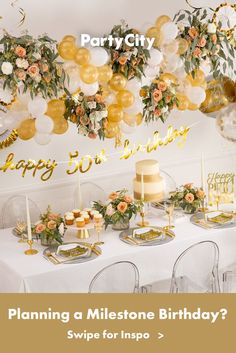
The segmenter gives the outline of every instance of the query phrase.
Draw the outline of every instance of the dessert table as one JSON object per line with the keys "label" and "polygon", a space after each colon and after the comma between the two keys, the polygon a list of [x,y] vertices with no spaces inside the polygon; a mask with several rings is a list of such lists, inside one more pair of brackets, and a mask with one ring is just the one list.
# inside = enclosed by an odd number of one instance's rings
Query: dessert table
{"label": "dessert table", "polygon": [[[102,250],[102,255],[91,261],[82,263],[72,264],[63,264],[55,265],[48,261],[43,256],[43,248],[39,243],[35,242],[34,247],[40,252],[36,255],[32,256],[26,256],[23,251],[27,249],[27,244],[18,243],[18,239],[12,234],[12,229],[6,229],[0,230],[0,292],[29,293],[70,293],[87,292],[90,282],[95,274],[104,267],[116,261],[126,260],[134,262],[138,267],[140,274],[140,285],[145,285],[154,282],[167,280],[171,278],[172,268],[176,259],[186,248],[195,243],[206,240],[212,240],[218,244],[220,251],[220,269],[226,268],[236,262],[236,228],[214,229],[209,230],[198,227],[190,223],[188,217],[177,224],[174,230],[176,235],[175,239],[167,244],[155,246],[131,246],[123,242],[119,238],[119,232],[109,229],[101,234],[101,239],[106,243],[101,246]],[[156,217],[152,216],[151,224],[160,226],[167,223],[162,221]],[[73,234],[65,234],[65,241],[79,241]],[[95,236],[91,241],[96,241]]]}

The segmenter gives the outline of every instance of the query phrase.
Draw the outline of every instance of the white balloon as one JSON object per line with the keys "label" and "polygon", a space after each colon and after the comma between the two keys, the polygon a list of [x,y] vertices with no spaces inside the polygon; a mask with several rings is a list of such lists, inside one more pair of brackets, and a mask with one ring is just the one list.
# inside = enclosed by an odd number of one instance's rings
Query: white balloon
{"label": "white balloon", "polygon": [[186,94],[190,101],[194,104],[199,105],[204,102],[204,101],[206,98],[206,94],[204,89],[200,87],[196,87],[188,86],[187,91],[186,89]]}
{"label": "white balloon", "polygon": [[119,125],[121,132],[122,132],[126,134],[131,134],[135,132],[136,128],[132,126],[130,126],[123,121],[122,120],[119,124]]}
{"label": "white balloon", "polygon": [[134,104],[130,107],[124,110],[124,111],[130,115],[135,115],[143,111],[143,104],[141,98],[136,98]]}
{"label": "white balloon", "polygon": [[70,93],[74,93],[79,89],[80,85],[80,80],[79,76],[78,78],[72,78],[70,76],[68,82],[66,79],[65,83],[65,87]]}
{"label": "white balloon", "polygon": [[6,129],[5,123],[5,119],[1,116],[0,117],[0,133],[3,133]]}
{"label": "white balloon", "polygon": [[105,101],[108,105],[116,103],[117,99],[116,101],[116,97],[115,94],[111,93],[105,98]]}
{"label": "white balloon", "polygon": [[148,78],[152,79],[156,78],[157,75],[158,77],[160,70],[158,66],[153,67],[149,66],[147,66],[144,71],[145,76]]}
{"label": "white balloon", "polygon": [[18,98],[20,102],[24,105],[28,105],[28,104],[31,99],[30,94],[28,92],[24,93],[23,94],[23,89],[21,88],[17,95]]}
{"label": "white balloon", "polygon": [[149,55],[150,53],[150,58],[148,60],[148,65],[150,65],[152,67],[156,67],[154,66],[160,65],[163,59],[163,55],[159,50],[152,48],[151,50],[150,48]]}
{"label": "white balloon", "polygon": [[167,22],[161,27],[161,31],[163,35],[163,43],[167,44],[169,43],[177,37],[179,31],[177,25],[173,22]]}
{"label": "white balloon", "polygon": [[37,132],[45,134],[50,134],[53,130],[54,126],[54,122],[53,121],[49,116],[45,115],[40,115],[42,116],[37,117],[35,121],[35,127],[37,131]]}
{"label": "white balloon", "polygon": [[126,85],[126,89],[130,91],[135,95],[133,96],[139,96],[139,92],[141,88],[141,81],[136,78],[132,78],[134,79],[129,80]]}
{"label": "white balloon", "polygon": [[51,139],[51,135],[46,133],[36,133],[34,137],[35,142],[40,145],[46,145],[50,143]]}
{"label": "white balloon", "polygon": [[108,62],[109,58],[108,52],[103,48],[99,47],[93,47],[90,51],[91,58],[90,61],[91,64],[99,67],[104,65]]}
{"label": "white balloon", "polygon": [[33,100],[31,99],[28,104],[28,110],[30,114],[34,117],[40,116],[40,115],[44,114],[47,110],[47,101],[43,98],[39,97],[35,97]]}
{"label": "white balloon", "polygon": [[97,82],[96,82],[92,84],[87,84],[83,82],[80,82],[80,87],[81,91],[87,96],[90,96],[96,94],[99,88],[99,86]]}

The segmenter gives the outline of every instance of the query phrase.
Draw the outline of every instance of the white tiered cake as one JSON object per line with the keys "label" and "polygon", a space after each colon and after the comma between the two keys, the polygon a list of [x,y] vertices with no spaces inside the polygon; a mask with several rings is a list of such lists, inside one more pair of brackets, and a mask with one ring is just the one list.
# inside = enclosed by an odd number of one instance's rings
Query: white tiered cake
{"label": "white tiered cake", "polygon": [[159,168],[159,163],[155,160],[143,160],[136,163],[136,177],[133,182],[134,196],[135,199],[140,200],[142,197],[142,178],[143,180],[143,191],[144,201],[150,202],[154,201],[158,202],[164,200],[164,183],[163,179],[160,175]]}

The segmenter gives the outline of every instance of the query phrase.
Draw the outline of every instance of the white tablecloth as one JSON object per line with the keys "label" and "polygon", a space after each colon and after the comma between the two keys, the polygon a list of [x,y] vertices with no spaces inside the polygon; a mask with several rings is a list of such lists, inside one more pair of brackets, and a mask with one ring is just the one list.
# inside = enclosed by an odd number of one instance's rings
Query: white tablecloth
{"label": "white tablecloth", "polygon": [[[95,274],[104,267],[114,262],[122,260],[128,260],[134,262],[140,270],[140,284],[144,285],[152,282],[165,280],[171,277],[172,269],[174,262],[181,252],[191,245],[204,240],[211,240],[216,242],[220,249],[220,268],[224,268],[236,262],[236,228],[217,230],[206,230],[193,225],[187,219],[181,223],[177,224],[175,230],[176,238],[172,241],[166,244],[158,246],[143,247],[131,246],[120,241],[119,238],[119,232],[108,230],[102,234],[102,239],[106,243],[102,246],[103,254],[92,261],[78,264],[68,264],[54,265],[42,257],[43,247],[36,243],[35,246],[39,251],[38,255],[30,256],[23,255],[27,245],[18,243],[16,237],[12,235],[11,229],[0,230],[0,292],[38,292],[42,293],[59,292],[69,293],[74,292],[88,292],[89,283]],[[154,225],[160,225],[160,219],[155,218],[150,222]],[[65,235],[65,241],[76,240],[69,235]]]}

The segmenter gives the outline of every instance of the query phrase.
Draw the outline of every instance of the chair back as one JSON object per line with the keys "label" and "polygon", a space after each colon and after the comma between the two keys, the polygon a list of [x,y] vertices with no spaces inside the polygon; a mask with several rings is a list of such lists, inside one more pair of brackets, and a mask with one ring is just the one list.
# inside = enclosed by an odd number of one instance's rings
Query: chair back
{"label": "chair back", "polygon": [[[26,208],[26,199],[24,195],[16,195],[11,197],[3,204],[2,211],[2,224],[3,228],[8,228],[15,227],[18,221],[19,222],[23,222],[27,223]],[[36,203],[30,199],[29,200],[29,208],[30,212],[31,224],[33,224],[37,222],[40,218],[41,211],[40,210]]]}
{"label": "chair back", "polygon": [[173,293],[216,293],[220,292],[218,269],[219,257],[219,249],[216,243],[209,241],[202,241],[187,248],[177,259],[174,265],[172,274],[171,287],[170,291]]}
{"label": "chair back", "polygon": [[89,293],[133,293],[138,292],[139,288],[139,273],[138,269],[134,263],[127,261],[119,261],[121,262],[116,262],[104,268],[97,273],[92,280],[89,287]]}
{"label": "chair back", "polygon": [[92,182],[83,182],[85,183],[81,183],[81,193],[82,205],[77,204],[79,203],[78,188],[76,188],[74,195],[74,207],[78,208],[82,208],[91,207],[94,200],[95,201],[100,201],[105,202],[106,200],[106,194],[104,190],[99,186],[96,184]]}

